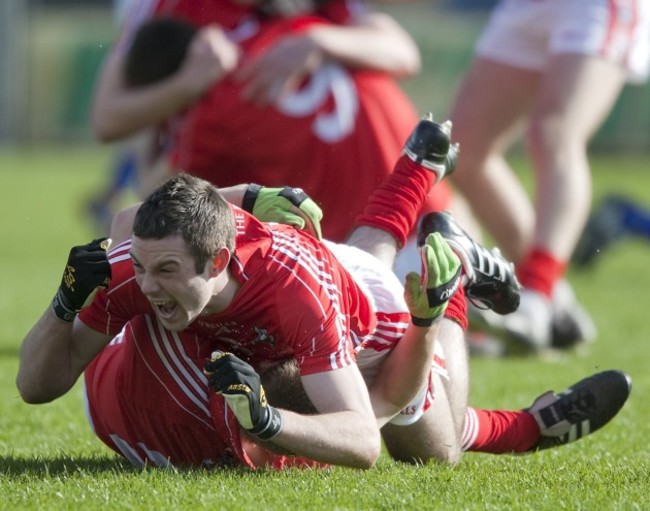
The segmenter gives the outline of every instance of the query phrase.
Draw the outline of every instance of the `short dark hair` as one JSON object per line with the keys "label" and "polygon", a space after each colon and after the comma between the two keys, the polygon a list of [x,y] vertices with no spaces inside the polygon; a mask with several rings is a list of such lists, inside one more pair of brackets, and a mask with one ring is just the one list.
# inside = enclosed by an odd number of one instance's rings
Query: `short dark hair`
{"label": "short dark hair", "polygon": [[157,17],[143,23],[136,32],[126,56],[124,68],[124,76],[126,85],[133,88],[148,85],[162,80],[170,76],[180,68],[191,42],[197,31],[196,27],[179,19],[167,17]]}
{"label": "short dark hair", "polygon": [[136,213],[132,234],[143,239],[160,239],[179,233],[187,244],[196,264],[197,273],[203,272],[206,263],[214,257],[217,251],[225,247],[234,253],[236,232],[234,215],[230,207],[216,187],[207,181],[184,173],[180,173],[169,179],[146,198]]}

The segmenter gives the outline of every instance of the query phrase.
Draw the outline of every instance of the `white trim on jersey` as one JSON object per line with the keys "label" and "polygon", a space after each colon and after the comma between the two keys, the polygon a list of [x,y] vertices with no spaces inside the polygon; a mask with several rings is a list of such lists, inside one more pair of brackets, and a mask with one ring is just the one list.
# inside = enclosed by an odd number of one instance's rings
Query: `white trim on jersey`
{"label": "white trim on jersey", "polygon": [[144,461],[134,448],[116,434],[110,434],[110,437],[114,444],[129,462],[136,467],[140,468],[144,467]]}
{"label": "white trim on jersey", "polygon": [[[150,328],[157,328],[160,338],[162,341],[161,346],[165,351],[169,358],[178,369],[180,374],[184,379],[194,390],[201,399],[207,402],[207,390],[208,381],[201,368],[197,367],[195,363],[186,355],[184,347],[178,333],[166,330],[158,320],[154,325],[150,317],[147,317],[147,323]],[[182,357],[182,361],[179,357]]]}
{"label": "white trim on jersey", "polygon": [[[173,361],[170,362],[165,350],[161,348],[161,341],[156,335],[156,329],[150,316],[145,316],[149,335],[147,342],[151,343],[172,380],[176,383],[178,389],[190,399],[205,416],[211,419],[208,403],[208,395],[207,391],[197,394],[191,391],[183,381],[174,367]],[[211,420],[207,421],[203,418],[187,408],[178,400],[177,394],[172,387],[171,389],[151,365],[144,355],[140,344],[142,341],[136,337],[135,333],[132,328],[132,337],[134,345],[138,352],[143,363],[150,372],[153,378],[157,380],[169,395],[173,401],[177,403],[179,407],[211,429],[215,429]],[[189,365],[193,365],[193,363],[180,347],[181,358],[186,361]]]}
{"label": "white trim on jersey", "polygon": [[124,241],[108,251],[108,257],[109,263],[114,264],[125,260],[130,259],[130,255],[131,239]]}
{"label": "white trim on jersey", "polygon": [[147,458],[153,462],[157,467],[162,468],[168,468],[173,466],[168,457],[167,457],[158,451],[152,450],[146,447],[145,443],[139,442],[138,447],[146,454]]}
{"label": "white trim on jersey", "polygon": [[[334,279],[323,263],[313,252],[302,246],[296,238],[283,232],[268,228],[272,238],[271,249],[287,257],[296,263],[299,268],[305,270],[326,293],[335,312],[335,325],[337,330],[338,342],[337,351],[330,356],[330,367],[335,370],[354,363],[346,347],[350,338],[347,317],[342,311],[340,300],[341,292],[334,283]],[[291,273],[297,282],[303,285],[309,294],[314,297],[315,302],[321,311],[324,320],[326,320],[326,312],[316,294],[307,282],[296,273],[296,269],[291,267],[273,253],[271,259]],[[316,340],[312,339],[312,347]]]}
{"label": "white trim on jersey", "polygon": [[[364,343],[371,342],[377,343],[383,346],[387,349],[393,348],[398,341],[403,337],[410,323],[403,322],[399,323],[395,323],[379,321],[374,331],[364,338]],[[373,349],[377,350],[376,345]]]}

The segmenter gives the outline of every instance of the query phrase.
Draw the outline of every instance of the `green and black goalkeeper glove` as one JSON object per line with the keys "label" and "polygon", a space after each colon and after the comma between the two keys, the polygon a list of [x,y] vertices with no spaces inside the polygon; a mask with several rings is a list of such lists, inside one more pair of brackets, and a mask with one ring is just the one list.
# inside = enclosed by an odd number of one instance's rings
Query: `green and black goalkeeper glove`
{"label": "green and black goalkeeper glove", "polygon": [[111,277],[111,268],[106,254],[111,242],[109,238],[97,239],[86,245],[76,246],[71,249],[62,280],[61,284],[52,302],[53,309],[57,317],[65,321],[72,322],[79,311],[90,303],[98,289],[107,287]]}
{"label": "green and black goalkeeper glove", "polygon": [[413,324],[417,326],[430,326],[436,321],[441,319],[447,307],[449,300],[460,284],[461,266],[460,260],[440,234],[436,232],[428,235],[425,243],[420,249],[422,268],[422,276],[413,271],[406,276],[404,296],[412,317]]}
{"label": "green and black goalkeeper glove", "polygon": [[231,353],[217,351],[212,353],[211,358],[204,367],[204,372],[215,391],[223,395],[229,407],[235,415],[240,425],[252,435],[261,440],[269,440],[275,436],[281,431],[283,422],[281,413],[267,403],[265,393],[258,374],[251,366]]}
{"label": "green and black goalkeeper glove", "polygon": [[322,218],[322,210],[302,189],[290,187],[276,188],[263,187],[252,183],[246,190],[242,205],[243,209],[251,213],[258,219],[265,222],[275,222],[290,225],[306,231],[318,239],[322,238],[320,222]]}

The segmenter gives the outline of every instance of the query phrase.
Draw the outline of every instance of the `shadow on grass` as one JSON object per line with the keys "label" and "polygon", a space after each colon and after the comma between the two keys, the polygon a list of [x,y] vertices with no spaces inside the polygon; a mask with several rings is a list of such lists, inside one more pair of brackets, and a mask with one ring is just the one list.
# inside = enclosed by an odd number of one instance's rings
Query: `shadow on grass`
{"label": "shadow on grass", "polygon": [[37,457],[27,457],[3,455],[0,458],[0,475],[9,477],[16,476],[54,476],[80,474],[99,474],[109,472],[136,472],[141,471],[132,466],[127,462],[119,458],[105,457],[73,457],[67,456]]}
{"label": "shadow on grass", "polygon": [[[15,478],[30,478],[34,477],[51,478],[79,475],[97,475],[109,473],[139,473],[152,470],[157,472],[167,470],[151,466],[141,468],[135,467],[125,460],[118,457],[92,457],[61,455],[57,456],[36,456],[0,455],[0,477]],[[248,477],[254,475],[261,476],[279,473],[274,469],[262,469],[254,470],[241,466],[201,467],[181,466],[183,467],[168,467],[170,471],[179,474],[191,474],[198,472],[226,473],[236,477]],[[295,469],[287,469],[291,471]]]}

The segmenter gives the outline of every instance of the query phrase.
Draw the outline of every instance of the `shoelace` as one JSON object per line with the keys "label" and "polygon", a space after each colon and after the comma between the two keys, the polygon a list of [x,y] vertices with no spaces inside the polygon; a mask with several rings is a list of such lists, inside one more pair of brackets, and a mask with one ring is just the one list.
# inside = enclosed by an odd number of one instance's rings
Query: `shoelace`
{"label": "shoelace", "polygon": [[508,268],[513,263],[507,263],[502,257],[499,249],[495,247],[490,251],[472,241],[476,253],[478,257],[477,266],[477,270],[487,277],[497,280],[501,282],[505,282]]}
{"label": "shoelace", "polygon": [[568,400],[559,400],[558,403],[563,415],[569,422],[574,423],[587,419],[589,417],[589,413],[595,409],[596,401],[595,396],[590,392],[585,392],[581,393],[572,393],[568,395]]}
{"label": "shoelace", "polygon": [[480,278],[476,274],[477,272],[491,280],[493,285],[497,285],[495,281],[505,283],[509,268],[514,272],[512,263],[507,262],[501,255],[500,251],[496,246],[490,251],[468,238],[472,245],[472,249],[476,256],[477,261],[472,261],[472,274],[469,278],[469,283],[467,287],[467,297],[472,304],[479,309],[486,310],[492,308],[492,302],[485,297],[479,296],[472,294],[472,288],[475,288],[477,284],[483,285],[491,282],[479,282]]}

